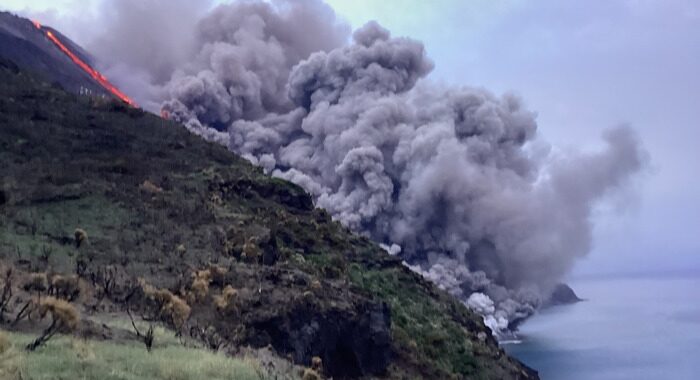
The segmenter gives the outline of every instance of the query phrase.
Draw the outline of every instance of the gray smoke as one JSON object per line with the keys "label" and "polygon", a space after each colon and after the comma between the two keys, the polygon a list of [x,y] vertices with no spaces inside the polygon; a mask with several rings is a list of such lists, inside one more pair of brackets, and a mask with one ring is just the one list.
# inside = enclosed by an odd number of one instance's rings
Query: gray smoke
{"label": "gray smoke", "polygon": [[471,88],[441,88],[424,79],[434,67],[420,41],[394,37],[374,21],[357,30],[348,43],[348,28],[336,20],[332,10],[322,3],[310,1],[241,2],[217,7],[196,24],[192,45],[183,51],[159,53],[158,57],[176,57],[163,62],[129,63],[146,72],[164,109],[194,132],[224,144],[273,175],[298,183],[313,195],[317,206],[327,209],[335,219],[382,244],[384,248],[485,316],[486,322],[497,332],[511,328],[535,311],[554,286],[591,247],[591,212],[597,201],[621,186],[642,167],[644,154],[633,131],[625,126],[612,129],[604,134],[605,148],[595,153],[557,152],[537,138],[535,116],[515,95],[496,96],[484,90]]}

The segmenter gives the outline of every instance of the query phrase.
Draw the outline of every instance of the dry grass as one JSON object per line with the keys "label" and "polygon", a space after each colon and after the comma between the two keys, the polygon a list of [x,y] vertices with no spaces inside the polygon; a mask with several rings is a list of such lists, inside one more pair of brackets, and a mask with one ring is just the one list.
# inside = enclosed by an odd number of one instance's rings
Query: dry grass
{"label": "dry grass", "polygon": [[9,334],[1,330],[0,331],[0,379],[7,380],[18,380],[23,379],[21,371],[23,364],[23,358],[20,352],[16,350]]}
{"label": "dry grass", "polygon": [[[257,364],[246,360],[231,358],[202,349],[187,348],[180,345],[173,345],[157,349],[148,354],[142,345],[136,343],[120,344],[107,341],[87,341],[66,337],[60,337],[48,343],[40,349],[31,353],[16,350],[12,347],[0,355],[0,380],[52,380],[59,379],[112,380],[197,380],[201,379],[222,380],[257,380],[264,379]],[[12,342],[14,347],[22,347],[31,340],[31,336],[17,333],[5,334],[0,333]]]}

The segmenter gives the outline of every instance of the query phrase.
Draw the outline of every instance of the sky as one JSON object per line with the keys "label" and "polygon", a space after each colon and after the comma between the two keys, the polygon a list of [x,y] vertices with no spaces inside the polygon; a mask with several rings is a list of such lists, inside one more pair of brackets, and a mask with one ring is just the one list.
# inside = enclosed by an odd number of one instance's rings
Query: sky
{"label": "sky", "polygon": [[[700,269],[700,149],[696,147],[700,139],[700,3],[694,0],[540,0],[536,1],[516,0],[327,0],[339,16],[356,28],[371,20],[376,20],[397,35],[410,37],[422,41],[436,66],[430,79],[450,85],[483,87],[497,94],[513,92],[522,96],[529,108],[538,113],[539,134],[559,149],[595,149],[603,129],[622,123],[628,124],[638,131],[650,156],[650,166],[634,181],[635,192],[624,192],[599,207],[594,218],[595,231],[593,252],[577,266],[575,274],[664,271]],[[97,9],[98,1],[60,0],[0,0],[0,8],[34,15],[44,22],[59,20],[65,24],[56,26],[80,44],[87,37],[76,27],[71,30],[70,20],[76,20]]]}

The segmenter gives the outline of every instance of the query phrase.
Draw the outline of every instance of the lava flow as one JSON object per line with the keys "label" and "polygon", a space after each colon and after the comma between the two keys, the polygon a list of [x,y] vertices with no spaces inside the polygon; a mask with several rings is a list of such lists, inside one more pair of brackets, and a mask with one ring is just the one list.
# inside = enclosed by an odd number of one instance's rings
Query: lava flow
{"label": "lava flow", "polygon": [[[93,68],[81,59],[69,49],[50,31],[46,30],[46,35],[50,41],[51,41],[77,65],[109,92],[132,107],[138,108],[138,104],[122,92],[107,80],[107,78],[98,71]],[[43,26],[38,22],[32,19],[32,22],[37,29],[43,32]]]}

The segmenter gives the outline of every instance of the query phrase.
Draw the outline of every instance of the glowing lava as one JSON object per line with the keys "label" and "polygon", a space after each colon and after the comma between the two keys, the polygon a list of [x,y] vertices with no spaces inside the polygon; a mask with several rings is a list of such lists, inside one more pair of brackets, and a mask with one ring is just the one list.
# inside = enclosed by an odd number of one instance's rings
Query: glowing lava
{"label": "glowing lava", "polygon": [[[46,35],[50,41],[51,41],[77,65],[109,92],[132,107],[138,108],[137,103],[123,93],[106,79],[107,78],[98,71],[93,68],[81,59],[63,44],[52,32],[47,30]],[[43,31],[42,25],[33,19],[32,22],[38,30]]]}

